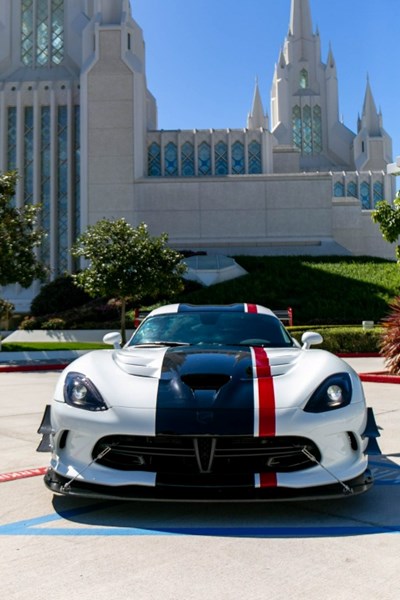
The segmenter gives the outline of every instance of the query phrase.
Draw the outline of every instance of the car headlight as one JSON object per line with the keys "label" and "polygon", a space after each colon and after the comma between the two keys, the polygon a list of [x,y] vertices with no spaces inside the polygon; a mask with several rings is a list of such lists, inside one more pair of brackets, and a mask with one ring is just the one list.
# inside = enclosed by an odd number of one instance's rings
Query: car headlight
{"label": "car headlight", "polygon": [[306,412],[319,413],[338,409],[350,404],[352,396],[352,386],[350,377],[348,373],[339,373],[327,378],[315,391],[306,405],[304,409]]}
{"label": "car headlight", "polygon": [[78,408],[91,411],[103,411],[108,409],[98,390],[91,381],[82,374],[75,372],[71,372],[67,374],[64,384],[64,400],[69,405]]}

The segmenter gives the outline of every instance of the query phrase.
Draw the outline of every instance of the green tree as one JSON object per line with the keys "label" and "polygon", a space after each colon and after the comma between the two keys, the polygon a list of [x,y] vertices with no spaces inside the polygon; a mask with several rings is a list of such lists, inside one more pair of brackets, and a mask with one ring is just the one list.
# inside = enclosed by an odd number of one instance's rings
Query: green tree
{"label": "green tree", "polygon": [[151,237],[146,225],[142,223],[135,228],[122,219],[115,220],[102,219],[90,227],[80,236],[73,248],[72,253],[75,257],[80,257],[88,261],[88,266],[74,277],[75,283],[93,297],[105,296],[114,297],[121,302],[121,333],[122,343],[126,341],[125,321],[126,303],[131,300],[139,308],[144,297],[150,296],[155,299],[168,297],[182,290],[183,286],[181,277],[185,270],[185,266],[181,263],[182,255],[167,246],[168,237],[165,233],[158,237]]}
{"label": "green tree", "polygon": [[[372,213],[372,220],[376,223],[378,223],[382,233],[383,238],[389,243],[393,243],[397,242],[400,236],[400,191],[398,191],[396,197],[393,202],[393,206],[386,201],[377,202],[376,209]],[[400,245],[398,245],[396,249],[396,255],[400,265]]]}
{"label": "green tree", "polygon": [[13,206],[12,200],[14,195],[17,179],[17,172],[8,172],[0,176],[0,286],[4,286],[17,283],[26,288],[30,286],[35,279],[43,279],[46,272],[44,267],[37,258],[35,252],[35,247],[39,246],[44,236],[43,230],[38,227],[38,221],[40,206],[26,204],[19,208]]}

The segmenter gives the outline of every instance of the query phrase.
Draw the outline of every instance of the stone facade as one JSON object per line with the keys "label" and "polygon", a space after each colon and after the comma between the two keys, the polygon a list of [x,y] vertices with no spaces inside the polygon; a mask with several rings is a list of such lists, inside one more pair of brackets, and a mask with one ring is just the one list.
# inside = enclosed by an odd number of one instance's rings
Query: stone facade
{"label": "stone facade", "polygon": [[[383,128],[383,116],[377,111],[369,80],[355,133],[339,121],[339,83],[332,49],[323,63],[319,33],[313,33],[309,0],[292,0],[288,35],[279,56],[272,84],[270,117],[265,112],[257,83],[252,104],[244,129],[167,131],[158,129],[156,101],[147,88],[143,34],[135,20],[129,0],[0,0],[0,171],[17,168],[21,176],[14,202],[42,203],[42,222],[49,235],[41,250],[41,257],[51,268],[52,276],[75,269],[69,250],[80,231],[101,218],[124,218],[136,225],[144,220],[153,234],[168,232],[171,245],[181,249],[219,251],[231,254],[365,254],[393,258],[394,250],[382,240],[378,226],[372,224],[370,213],[377,201],[394,197],[394,179],[387,174],[387,165],[392,161],[390,137]],[[25,310],[37,288],[26,291],[15,289],[1,292]]]}

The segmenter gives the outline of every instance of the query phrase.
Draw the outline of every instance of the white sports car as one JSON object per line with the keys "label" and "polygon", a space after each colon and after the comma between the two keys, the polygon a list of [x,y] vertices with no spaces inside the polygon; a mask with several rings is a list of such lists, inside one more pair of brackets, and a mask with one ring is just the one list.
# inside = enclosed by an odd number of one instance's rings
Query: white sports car
{"label": "white sports car", "polygon": [[259,305],[199,306],[177,304],[157,308],[147,316],[123,349],[117,342],[118,334],[108,334],[105,338],[115,349],[89,352],[70,364],[60,376],[51,406],[47,407],[39,431],[44,436],[39,451],[51,450],[51,464],[44,481],[54,493],[98,498],[219,501],[297,499],[345,496],[365,492],[372,484],[366,452],[368,412],[360,379],[348,364],[329,352],[309,347],[322,341],[320,334],[308,332],[302,336],[302,346],[292,337],[272,311]]}

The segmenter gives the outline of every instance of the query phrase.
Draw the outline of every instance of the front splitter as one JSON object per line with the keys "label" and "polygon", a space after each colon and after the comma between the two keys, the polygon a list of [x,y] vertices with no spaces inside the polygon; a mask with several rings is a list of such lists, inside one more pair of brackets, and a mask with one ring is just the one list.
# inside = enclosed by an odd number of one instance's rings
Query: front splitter
{"label": "front splitter", "polygon": [[152,487],[134,485],[120,486],[108,486],[73,480],[63,477],[50,468],[44,478],[45,484],[49,490],[58,495],[99,499],[147,501],[188,502],[261,502],[292,501],[349,498],[366,492],[373,484],[373,479],[369,469],[354,479],[343,482],[345,485],[338,483],[323,486],[302,488],[275,487],[271,488],[235,487],[204,487],[198,486],[186,487],[163,485]]}

